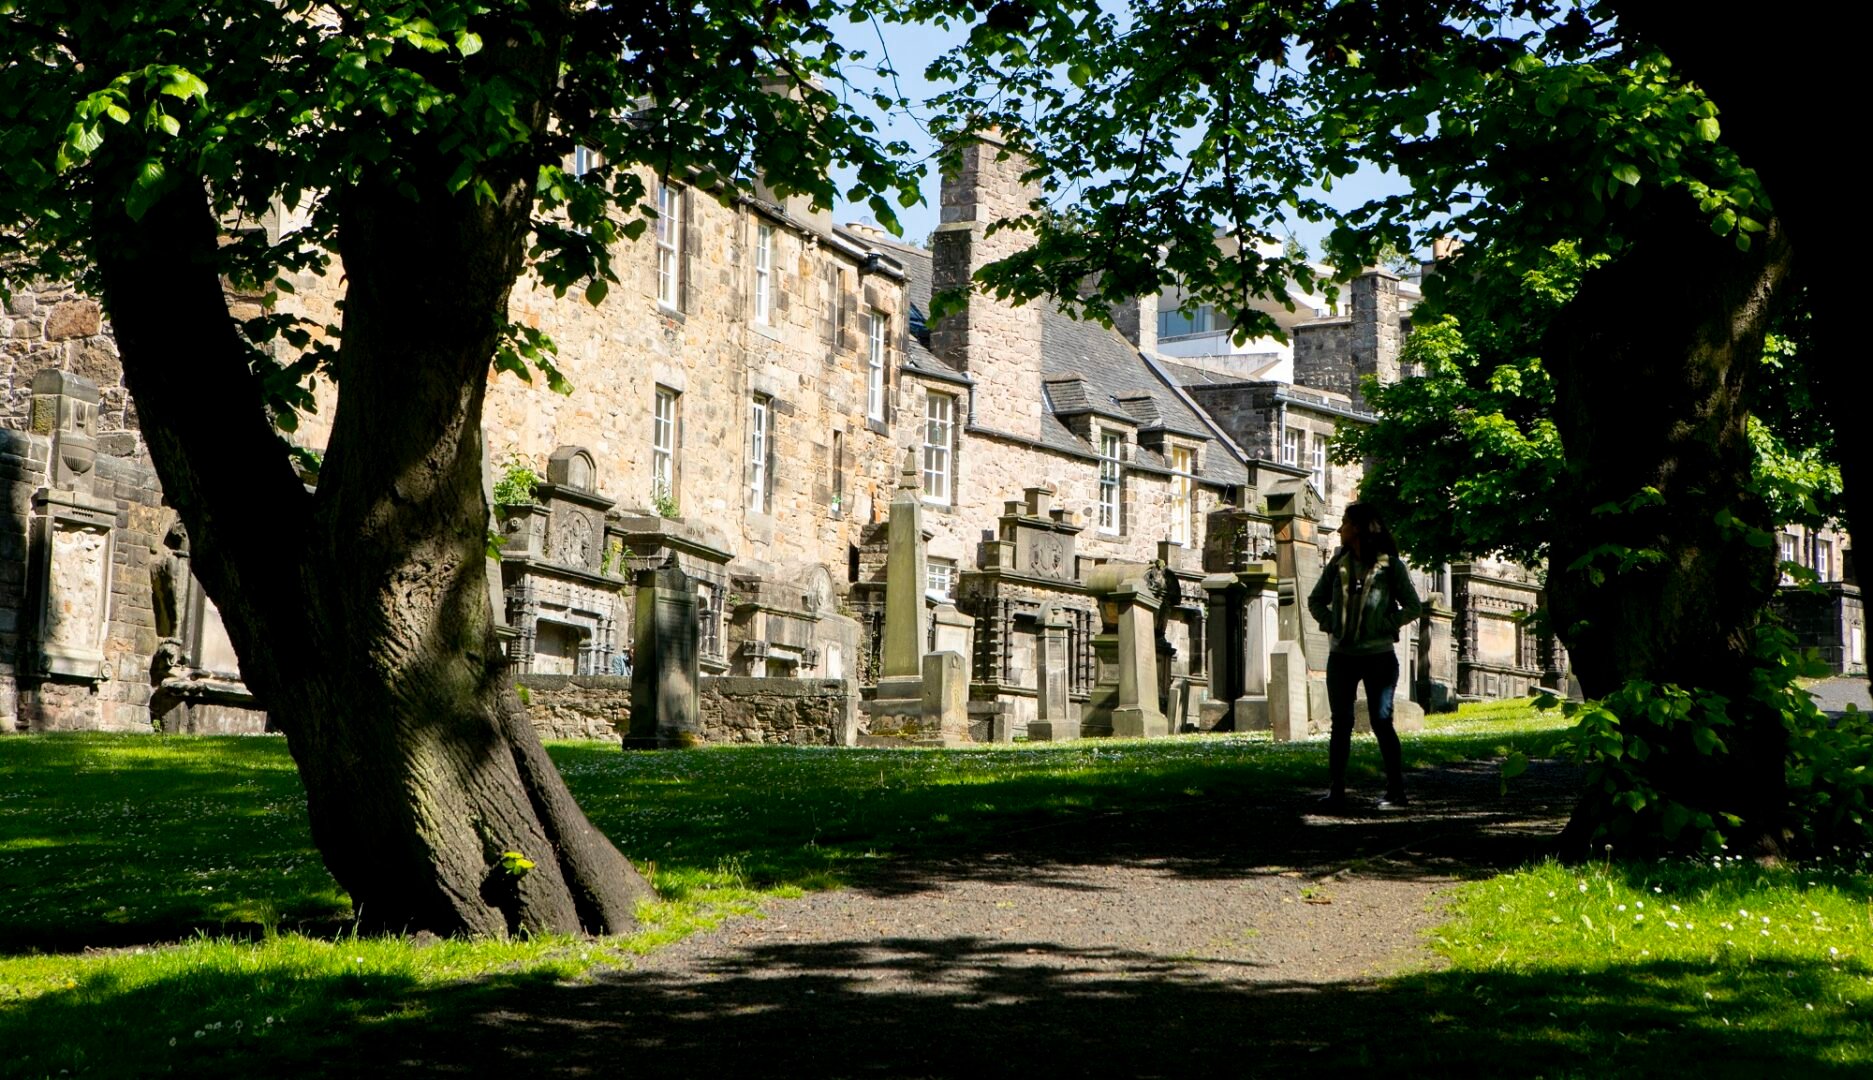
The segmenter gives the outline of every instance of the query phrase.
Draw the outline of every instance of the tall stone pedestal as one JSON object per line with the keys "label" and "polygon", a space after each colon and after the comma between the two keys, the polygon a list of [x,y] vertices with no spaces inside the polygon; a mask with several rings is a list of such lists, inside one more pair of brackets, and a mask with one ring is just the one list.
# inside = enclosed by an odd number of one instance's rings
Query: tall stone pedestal
{"label": "tall stone pedestal", "polygon": [[[1157,595],[1138,580],[1127,579],[1101,597],[1102,617],[1109,617],[1114,630],[1094,636],[1099,675],[1082,721],[1082,734],[1108,734],[1121,737],[1155,737],[1169,734],[1169,724],[1157,701],[1157,655],[1155,621],[1158,605]],[[1094,576],[1095,583],[1109,568],[1101,566]],[[1123,568],[1114,568],[1114,576],[1125,573]]]}
{"label": "tall stone pedestal", "polygon": [[630,727],[624,741],[627,748],[677,748],[701,745],[699,650],[700,628],[698,595],[694,584],[672,553],[661,567],[637,572]]}
{"label": "tall stone pedestal", "polygon": [[1079,718],[1070,699],[1068,636],[1071,622],[1058,608],[1049,608],[1041,620],[1036,648],[1037,690],[1036,719],[1027,726],[1029,741],[1062,741],[1078,738],[1081,734]]}

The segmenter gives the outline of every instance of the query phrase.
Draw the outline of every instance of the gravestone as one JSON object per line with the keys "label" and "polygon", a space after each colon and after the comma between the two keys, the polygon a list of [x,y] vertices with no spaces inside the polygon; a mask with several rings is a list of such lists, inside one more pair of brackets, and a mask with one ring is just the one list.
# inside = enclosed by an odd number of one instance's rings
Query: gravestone
{"label": "gravestone", "polygon": [[626,748],[681,748],[701,744],[699,645],[700,632],[698,595],[693,580],[683,571],[673,552],[660,567],[638,571],[635,577],[635,613],[631,703],[628,729],[624,741]]}
{"label": "gravestone", "polygon": [[33,493],[32,575],[34,647],[28,660],[35,673],[55,680],[95,683],[107,677],[104,648],[109,616],[117,513],[116,499],[94,495],[94,472],[98,451],[95,427],[100,398],[97,388],[82,377],[48,368],[33,377],[32,427],[52,437],[48,486]]}
{"label": "gravestone", "polygon": [[1280,641],[1272,648],[1268,696],[1271,737],[1278,741],[1291,741],[1308,737],[1310,728],[1306,663],[1298,642]]}
{"label": "gravestone", "polygon": [[968,666],[960,653],[947,651],[927,653],[923,658],[922,690],[920,703],[924,731],[947,747],[969,743],[968,682]]}

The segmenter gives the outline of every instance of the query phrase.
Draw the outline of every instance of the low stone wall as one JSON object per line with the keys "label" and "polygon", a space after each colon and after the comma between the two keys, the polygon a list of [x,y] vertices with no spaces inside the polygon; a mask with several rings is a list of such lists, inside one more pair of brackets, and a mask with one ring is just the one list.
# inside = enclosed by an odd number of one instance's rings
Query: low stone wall
{"label": "low stone wall", "polygon": [[759,678],[753,677],[706,677],[701,680],[701,706],[704,740],[711,743],[782,743],[796,745],[851,746],[857,742],[857,688],[845,680]]}
{"label": "low stone wall", "polygon": [[[844,680],[792,679],[744,677],[706,677],[701,680],[701,718],[705,743],[779,743],[797,745],[854,745],[857,729],[857,689]],[[542,738],[617,740],[629,725],[631,679],[625,676],[567,676],[528,674],[516,677],[534,724]]]}
{"label": "low stone wall", "polygon": [[631,681],[629,677],[527,674],[517,676],[516,682],[536,730],[543,739],[592,739],[617,740],[629,724]]}

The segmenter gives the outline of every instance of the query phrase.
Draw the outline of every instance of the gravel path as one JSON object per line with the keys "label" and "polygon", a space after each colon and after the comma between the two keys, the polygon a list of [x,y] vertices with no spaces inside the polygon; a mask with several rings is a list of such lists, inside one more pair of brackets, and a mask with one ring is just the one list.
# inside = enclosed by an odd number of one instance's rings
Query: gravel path
{"label": "gravel path", "polygon": [[1334,1057],[1341,1009],[1361,1009],[1365,1028],[1410,1005],[1373,992],[1376,977],[1434,963],[1423,932],[1440,921],[1441,898],[1454,881],[1523,861],[1557,830],[1569,806],[1575,777],[1560,766],[1537,765],[1501,799],[1494,766],[1470,764],[1413,773],[1415,806],[1409,814],[1319,816],[1302,792],[1267,804],[1218,808],[1176,819],[1107,817],[1009,836],[992,850],[888,866],[853,888],[770,904],[765,913],[686,940],[585,985],[530,990],[478,1004],[471,1018],[362,1056],[393,1071],[466,1075],[839,1076],[1292,1074]]}

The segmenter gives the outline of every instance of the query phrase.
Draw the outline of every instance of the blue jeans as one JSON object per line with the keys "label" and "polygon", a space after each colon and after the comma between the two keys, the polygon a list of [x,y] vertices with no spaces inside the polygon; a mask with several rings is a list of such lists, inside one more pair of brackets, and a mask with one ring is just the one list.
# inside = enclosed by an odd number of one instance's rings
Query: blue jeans
{"label": "blue jeans", "polygon": [[1326,673],[1327,692],[1331,719],[1329,758],[1331,791],[1336,794],[1343,793],[1345,772],[1350,755],[1350,741],[1355,721],[1355,705],[1359,684],[1364,683],[1373,733],[1378,741],[1386,770],[1388,795],[1403,795],[1402,747],[1393,723],[1393,704],[1399,669],[1396,653],[1389,652],[1365,655],[1334,652],[1329,654]]}

